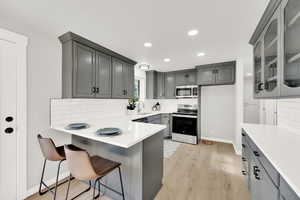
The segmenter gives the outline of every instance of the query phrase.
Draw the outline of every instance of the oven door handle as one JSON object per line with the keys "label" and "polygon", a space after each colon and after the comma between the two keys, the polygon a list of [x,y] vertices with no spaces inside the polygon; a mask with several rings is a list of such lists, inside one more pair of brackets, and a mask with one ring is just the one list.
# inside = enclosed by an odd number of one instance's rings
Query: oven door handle
{"label": "oven door handle", "polygon": [[172,114],[172,117],[176,117],[189,118],[197,118],[197,116],[191,115],[184,115]]}

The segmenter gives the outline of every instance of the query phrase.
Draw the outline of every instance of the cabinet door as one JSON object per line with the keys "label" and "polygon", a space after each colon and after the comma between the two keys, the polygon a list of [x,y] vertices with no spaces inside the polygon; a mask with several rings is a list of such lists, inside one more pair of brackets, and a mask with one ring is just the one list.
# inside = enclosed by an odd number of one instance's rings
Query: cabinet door
{"label": "cabinet door", "polygon": [[74,64],[73,79],[73,97],[78,98],[87,98],[94,97],[95,95],[94,86],[95,88],[95,52],[93,49],[77,43],[74,43],[73,50],[74,54],[73,59]]}
{"label": "cabinet door", "polygon": [[235,80],[235,62],[231,62],[229,63],[220,64],[222,65],[217,67],[215,69],[215,84],[234,84]]}
{"label": "cabinet door", "polygon": [[157,97],[157,72],[155,71],[147,71],[146,74],[146,98],[149,99],[156,99]]}
{"label": "cabinet door", "polygon": [[107,55],[103,54],[99,52],[96,52],[96,84],[97,90],[96,97],[106,98],[110,98],[111,96],[111,57]]}
{"label": "cabinet door", "polygon": [[279,64],[278,60],[279,44],[278,46],[279,36],[278,37],[279,29],[278,20],[279,18],[278,11],[277,11],[272,18],[267,26],[266,30],[263,37],[264,43],[264,60],[263,64],[264,78],[264,88],[262,96],[265,97],[277,97],[280,95],[279,93],[278,64]]}
{"label": "cabinet door", "polygon": [[199,67],[197,70],[197,81],[198,85],[214,85],[216,80],[215,74],[214,72],[215,68],[214,68],[210,66],[211,67]]}
{"label": "cabinet door", "polygon": [[300,96],[300,42],[299,38],[300,30],[300,0],[286,0],[283,2],[284,28],[284,45],[283,49],[284,55],[283,79],[281,90],[281,96]]}
{"label": "cabinet door", "polygon": [[157,86],[156,84],[157,90],[157,98],[161,99],[165,97],[165,80],[164,73],[162,72],[158,72],[157,75]]}
{"label": "cabinet door", "polygon": [[262,72],[263,74],[262,67],[262,42],[260,41],[258,41],[255,46],[254,49],[254,97],[256,98],[261,97],[261,96],[263,89]]}
{"label": "cabinet door", "polygon": [[175,73],[173,72],[169,72],[165,74],[165,98],[170,99],[174,99],[176,98],[175,93],[176,84],[175,82],[176,78],[175,77]]}
{"label": "cabinet door", "polygon": [[124,63],[121,61],[115,58],[113,58],[112,61],[112,81],[112,97],[115,98],[124,98],[125,94],[124,83],[123,71],[123,67]]}
{"label": "cabinet door", "polygon": [[194,85],[196,84],[196,71],[194,70],[183,70],[185,71],[180,71],[176,72],[176,84],[177,86]]}
{"label": "cabinet door", "polygon": [[124,63],[123,68],[124,85],[125,94],[124,98],[133,98],[134,96],[134,66],[130,65],[131,64]]}

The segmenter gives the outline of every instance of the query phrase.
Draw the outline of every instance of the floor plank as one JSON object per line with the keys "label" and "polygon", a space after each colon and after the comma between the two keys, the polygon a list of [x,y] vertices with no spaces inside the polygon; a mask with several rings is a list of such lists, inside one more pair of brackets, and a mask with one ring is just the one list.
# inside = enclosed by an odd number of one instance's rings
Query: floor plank
{"label": "floor plank", "polygon": [[[250,200],[244,176],[241,175],[241,162],[240,156],[235,155],[233,145],[221,143],[216,143],[212,145],[206,145],[202,144],[196,145],[182,144],[172,156],[164,161],[164,173],[163,186],[155,199],[156,200],[242,200]],[[78,181],[74,180],[71,185],[70,198],[86,188],[86,185]],[[52,200],[52,194],[47,194],[43,196],[33,195],[25,200]],[[65,199],[66,183],[58,189],[58,196],[57,200],[61,200]],[[77,199],[80,200],[87,200],[92,198],[92,192],[89,192]],[[110,200],[106,197],[101,197],[101,200]]]}

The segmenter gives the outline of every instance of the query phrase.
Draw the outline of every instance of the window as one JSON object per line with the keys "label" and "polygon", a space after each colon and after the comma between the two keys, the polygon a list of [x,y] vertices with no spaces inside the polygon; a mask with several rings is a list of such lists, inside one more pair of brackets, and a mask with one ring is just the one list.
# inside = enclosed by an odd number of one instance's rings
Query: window
{"label": "window", "polygon": [[134,98],[138,98],[139,100],[140,96],[140,80],[135,80],[134,85]]}

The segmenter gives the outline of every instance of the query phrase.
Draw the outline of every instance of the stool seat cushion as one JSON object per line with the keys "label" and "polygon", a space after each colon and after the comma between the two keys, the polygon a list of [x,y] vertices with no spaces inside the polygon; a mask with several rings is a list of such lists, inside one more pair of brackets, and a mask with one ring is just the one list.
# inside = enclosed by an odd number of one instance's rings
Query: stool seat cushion
{"label": "stool seat cushion", "polygon": [[99,177],[97,178],[105,176],[108,173],[112,171],[121,165],[121,163],[116,162],[103,158],[99,156],[93,156],[89,158],[91,159],[90,160],[92,165],[95,171],[98,175]]}
{"label": "stool seat cushion", "polygon": [[66,156],[65,153],[64,146],[58,146],[57,148],[56,146],[57,153],[63,158],[67,157]]}

